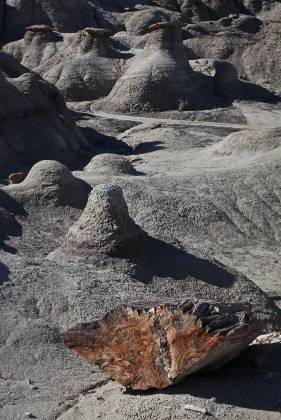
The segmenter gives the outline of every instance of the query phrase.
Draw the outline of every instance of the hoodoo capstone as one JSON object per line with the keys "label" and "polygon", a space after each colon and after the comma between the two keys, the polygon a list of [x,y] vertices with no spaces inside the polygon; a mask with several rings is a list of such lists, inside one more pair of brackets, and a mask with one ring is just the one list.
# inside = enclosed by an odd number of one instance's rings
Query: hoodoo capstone
{"label": "hoodoo capstone", "polygon": [[60,52],[48,61],[43,63],[37,70],[42,76],[51,83],[54,83],[68,101],[77,101],[94,100],[107,95],[111,90],[120,76],[120,73],[125,61],[123,56],[114,49],[111,39],[112,34],[109,30],[101,28],[85,28],[73,37],[73,41],[68,45],[66,39],[66,52]]}

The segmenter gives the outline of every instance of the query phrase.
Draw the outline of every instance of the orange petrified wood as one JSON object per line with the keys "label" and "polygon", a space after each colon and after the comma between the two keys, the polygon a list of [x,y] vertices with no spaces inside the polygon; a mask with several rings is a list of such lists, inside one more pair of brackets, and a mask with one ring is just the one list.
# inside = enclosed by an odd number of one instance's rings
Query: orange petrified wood
{"label": "orange petrified wood", "polygon": [[97,365],[113,379],[134,390],[145,390],[151,388],[165,388],[177,382],[192,373],[204,368],[216,368],[238,355],[260,332],[256,329],[249,304],[229,304],[191,299],[174,299],[159,302],[142,302],[125,305],[113,309],[103,318],[91,323],[80,325],[71,329],[65,333],[65,344],[78,355]]}

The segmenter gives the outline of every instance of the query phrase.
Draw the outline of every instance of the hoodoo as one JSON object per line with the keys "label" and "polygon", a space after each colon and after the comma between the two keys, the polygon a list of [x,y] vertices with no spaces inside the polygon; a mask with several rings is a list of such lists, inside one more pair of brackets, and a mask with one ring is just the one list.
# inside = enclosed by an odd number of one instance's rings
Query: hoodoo
{"label": "hoodoo", "polygon": [[117,52],[112,45],[111,38],[112,33],[108,29],[85,28],[72,38],[72,42],[65,41],[65,51],[61,48],[58,53],[53,56],[48,60],[42,63],[36,70],[40,74],[47,80],[55,85],[62,93],[67,101],[78,101],[93,100],[105,96],[109,93],[120,76],[120,73],[125,61],[123,55]]}
{"label": "hoodoo", "polygon": [[5,51],[11,54],[23,64],[42,76],[43,78],[57,87],[64,96],[67,101],[79,101],[94,100],[107,95],[111,90],[118,79],[121,75],[125,61],[128,57],[116,50],[113,45],[111,37],[112,33],[109,29],[87,27],[75,34],[69,34],[65,35],[57,32],[51,32],[51,29],[46,25],[36,25],[27,29],[24,39],[10,43],[5,46]]}
{"label": "hoodoo", "polygon": [[148,30],[149,34],[144,50],[135,57],[130,63],[127,70],[118,81],[110,93],[101,103],[101,107],[113,111],[125,112],[144,111],[162,111],[172,109],[185,109],[204,108],[211,100],[213,93],[213,86],[211,80],[206,76],[197,73],[193,71],[186,57],[186,53],[182,43],[181,30],[178,25],[172,22],[161,22],[150,26]]}
{"label": "hoodoo", "polygon": [[0,102],[0,125],[1,129],[0,142],[1,149],[0,160],[0,167],[17,164],[30,165],[42,159],[59,159],[68,164],[76,163],[79,152],[84,147],[90,147],[85,138],[77,130],[71,120],[62,98],[57,89],[18,63],[13,57],[1,52],[0,57],[0,87],[1,91]]}
{"label": "hoodoo", "polygon": [[62,247],[50,254],[49,259],[56,259],[58,255],[69,255],[72,259],[74,255],[90,257],[96,254],[117,257],[125,257],[135,250],[139,249],[143,246],[143,242],[147,236],[145,232],[130,218],[127,205],[121,188],[112,184],[101,184],[94,188],[88,200],[87,206],[79,219],[70,229],[66,237],[66,240]]}

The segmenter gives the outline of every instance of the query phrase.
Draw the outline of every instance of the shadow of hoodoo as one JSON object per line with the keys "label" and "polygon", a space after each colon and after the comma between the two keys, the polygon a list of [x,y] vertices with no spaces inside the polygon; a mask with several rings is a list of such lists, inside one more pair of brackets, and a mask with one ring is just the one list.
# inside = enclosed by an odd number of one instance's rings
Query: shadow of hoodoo
{"label": "shadow of hoodoo", "polygon": [[0,286],[4,284],[5,282],[9,281],[9,276],[10,272],[9,270],[4,264],[0,262]]}
{"label": "shadow of hoodoo", "polygon": [[235,281],[235,276],[222,266],[207,260],[188,253],[162,241],[151,238],[148,238],[144,251],[136,258],[131,258],[135,265],[135,270],[134,277],[139,281],[146,284],[152,282],[154,277],[163,278],[170,278],[174,280],[185,280],[189,277],[221,288],[228,288],[232,286]]}
{"label": "shadow of hoodoo", "polygon": [[70,229],[66,237],[65,243],[55,251],[49,255],[49,259],[57,260],[58,256],[68,259],[77,256],[89,258],[99,258],[113,257],[126,258],[133,252],[137,253],[141,250],[147,235],[129,216],[127,205],[121,188],[115,185],[109,184],[101,184],[94,188],[90,196],[86,207],[83,213],[79,219]]}
{"label": "shadow of hoodoo", "polygon": [[223,267],[206,260],[197,257],[164,242],[150,237],[130,218],[121,187],[111,184],[102,184],[94,188],[90,196],[86,207],[80,218],[70,229],[62,246],[50,254],[47,258],[56,261],[65,260],[72,260],[76,257],[90,259],[95,262],[116,259],[125,259],[132,264],[132,276],[137,280],[143,283],[150,283],[154,277],[163,278],[170,278],[176,280],[185,280],[190,277],[223,288],[231,288],[236,278]]}
{"label": "shadow of hoodoo", "polygon": [[[15,214],[24,214],[24,212],[19,204],[18,204],[11,198],[2,191],[0,191],[0,250],[11,253],[16,253],[16,249],[5,242],[12,236],[16,237],[21,235],[22,231],[22,227],[15,218]],[[1,274],[0,276],[0,283],[1,281]]]}

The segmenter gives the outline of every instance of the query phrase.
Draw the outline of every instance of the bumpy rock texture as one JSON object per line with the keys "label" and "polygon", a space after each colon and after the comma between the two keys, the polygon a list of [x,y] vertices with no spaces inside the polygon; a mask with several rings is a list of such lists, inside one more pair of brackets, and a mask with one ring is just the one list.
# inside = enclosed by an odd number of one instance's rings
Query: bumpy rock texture
{"label": "bumpy rock texture", "polygon": [[281,128],[273,128],[275,129],[270,129],[248,130],[236,132],[230,135],[220,143],[214,147],[215,152],[221,155],[235,155],[259,153],[262,154],[273,151],[277,152],[280,151],[281,143]]}
{"label": "bumpy rock texture", "polygon": [[70,229],[67,235],[65,243],[62,247],[48,257],[55,260],[60,253],[68,255],[72,258],[75,254],[95,257],[95,253],[118,257],[129,255],[134,249],[136,253],[142,246],[147,234],[130,218],[124,196],[121,188],[115,185],[107,184],[101,184],[94,188],[88,200],[87,206],[79,219]]}
{"label": "bumpy rock texture", "polygon": [[85,171],[95,174],[121,175],[133,175],[137,173],[133,166],[131,162],[127,157],[115,154],[103,153],[105,154],[98,155],[93,158],[85,168]]}
{"label": "bumpy rock texture", "polygon": [[[281,179],[279,138],[281,107],[273,93],[280,93],[280,1],[267,0],[55,0],[0,0],[0,36],[4,51],[0,55],[0,309],[0,417],[6,420],[22,419],[27,413],[39,419],[87,420],[92,418],[134,420],[198,418],[198,414],[187,408],[195,405],[217,418],[259,420],[280,418],[280,343],[252,345],[238,358],[215,373],[192,375],[169,391],[139,395],[124,392],[124,388],[68,349],[63,341],[63,332],[100,318],[122,304],[123,316],[117,318],[124,334],[128,331],[127,302],[191,298],[208,303],[215,301],[249,305],[260,328],[266,332],[280,330],[280,301]],[[225,323],[225,315],[201,327],[192,319],[190,324],[204,341],[190,341],[194,353],[216,335],[230,345],[230,335],[220,335],[219,322]],[[139,329],[148,325],[143,320],[151,319],[157,329],[156,340],[163,337],[155,312],[138,312],[134,319]],[[56,160],[36,164],[22,183],[7,186],[10,173],[29,172],[30,166],[43,159]],[[243,347],[251,337],[252,323],[244,318],[251,334],[236,337]],[[133,386],[141,379],[132,373],[123,383]],[[122,365],[132,363],[127,349],[121,355]],[[167,306],[157,312],[176,322]],[[241,311],[227,319],[234,326],[239,323]],[[177,361],[186,354],[171,343]],[[171,381],[179,379],[179,370],[174,362]],[[126,155],[133,164],[137,175],[123,157],[97,153]],[[170,380],[164,371],[161,384],[165,386]],[[76,171],[72,173],[59,162],[63,161]],[[180,310],[178,321],[189,321]],[[63,95],[67,100],[71,113],[66,110]],[[146,381],[146,386],[155,386],[155,381]],[[236,353],[226,350],[227,359]]]}
{"label": "bumpy rock texture", "polygon": [[189,109],[201,107],[211,102],[211,97],[213,93],[213,89],[212,82],[204,75],[194,72],[187,61],[181,38],[181,32],[177,25],[166,23],[155,24],[151,26],[149,35],[143,52],[136,56],[129,64],[128,68],[123,75],[118,81],[111,92],[101,104],[101,107],[110,110],[122,112],[145,111],[161,111],[169,109]]}
{"label": "bumpy rock texture", "polygon": [[33,166],[25,179],[20,184],[7,186],[4,190],[9,193],[10,196],[15,198],[19,201],[28,204],[32,202],[37,204],[44,203],[45,205],[60,206],[69,206],[83,208],[87,201],[88,195],[90,191],[90,187],[83,181],[74,177],[68,168],[60,162],[48,160],[44,160],[37,163]]}

